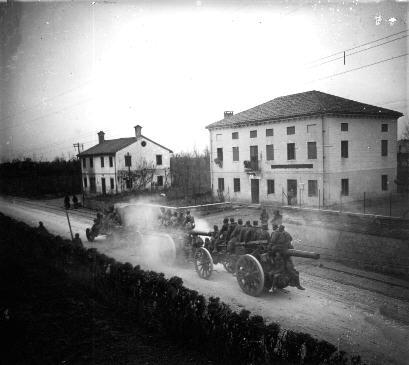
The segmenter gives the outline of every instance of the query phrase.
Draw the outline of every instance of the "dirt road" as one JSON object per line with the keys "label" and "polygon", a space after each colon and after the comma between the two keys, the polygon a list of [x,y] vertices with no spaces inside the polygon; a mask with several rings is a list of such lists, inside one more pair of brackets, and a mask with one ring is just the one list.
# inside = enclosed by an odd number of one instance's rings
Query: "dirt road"
{"label": "dirt road", "polygon": [[[216,266],[216,270],[209,280],[200,280],[192,267],[167,267],[141,262],[130,242],[126,247],[108,245],[101,236],[92,244],[86,243],[85,228],[91,225],[94,214],[84,209],[70,213],[71,223],[74,232],[78,232],[87,247],[95,247],[100,251],[119,260],[141,265],[143,267],[163,272],[168,276],[177,275],[183,279],[185,286],[198,291],[207,296],[217,296],[236,309],[248,308],[252,313],[262,315],[266,320],[280,323],[282,327],[309,333],[316,337],[332,342],[342,350],[361,355],[366,361],[376,364],[408,364],[409,354],[409,283],[382,275],[353,270],[331,262],[321,262],[322,266],[301,261],[297,266],[301,274],[302,284],[308,289],[303,292],[293,288],[256,298],[243,294],[234,277],[226,272],[222,267]],[[69,238],[69,232],[65,212],[60,208],[48,203],[21,199],[0,198],[0,209],[2,213],[36,226],[41,219],[50,232]],[[216,216],[209,216],[206,220],[211,224]]]}

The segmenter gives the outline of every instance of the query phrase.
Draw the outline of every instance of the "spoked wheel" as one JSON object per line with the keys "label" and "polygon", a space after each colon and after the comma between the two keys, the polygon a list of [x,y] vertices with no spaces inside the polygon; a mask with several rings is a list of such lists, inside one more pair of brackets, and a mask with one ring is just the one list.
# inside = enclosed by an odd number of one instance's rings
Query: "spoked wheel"
{"label": "spoked wheel", "polygon": [[249,295],[254,296],[259,296],[263,292],[264,284],[264,272],[258,260],[254,256],[247,254],[239,258],[236,267],[236,277],[239,285],[244,292]]}
{"label": "spoked wheel", "polygon": [[201,247],[196,250],[194,257],[194,263],[196,271],[201,278],[207,279],[210,277],[213,270],[213,261],[211,256],[209,252],[206,248],[202,247]]}
{"label": "spoked wheel", "polygon": [[86,235],[87,239],[89,242],[93,242],[95,238],[95,237],[91,229],[87,228],[86,231]]}

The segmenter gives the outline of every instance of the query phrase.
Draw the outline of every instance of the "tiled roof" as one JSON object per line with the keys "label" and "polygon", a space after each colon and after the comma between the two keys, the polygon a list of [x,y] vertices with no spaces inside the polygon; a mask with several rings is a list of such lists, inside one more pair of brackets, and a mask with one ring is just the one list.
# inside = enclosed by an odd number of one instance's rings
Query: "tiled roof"
{"label": "tiled roof", "polygon": [[[130,145],[138,140],[136,137],[130,137],[128,138],[121,138],[109,140],[106,140],[102,143],[94,146],[84,151],[76,156],[80,157],[95,155],[105,155],[114,154],[118,151]],[[167,150],[171,153],[173,153],[171,150],[165,147],[142,135],[140,139],[144,139],[154,144],[158,145],[158,146]]]}
{"label": "tiled roof", "polygon": [[209,129],[221,127],[239,126],[241,124],[252,122],[282,119],[297,117],[329,114],[336,115],[380,116],[378,115],[398,118],[404,115],[399,112],[363,103],[313,90],[306,92],[280,97],[234,115],[225,118],[206,127]]}

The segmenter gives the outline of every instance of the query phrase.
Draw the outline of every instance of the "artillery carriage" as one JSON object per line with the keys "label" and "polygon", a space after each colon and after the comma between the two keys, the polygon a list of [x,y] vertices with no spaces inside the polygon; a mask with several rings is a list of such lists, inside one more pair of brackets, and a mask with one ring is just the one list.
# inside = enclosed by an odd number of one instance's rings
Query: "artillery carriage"
{"label": "artillery carriage", "polygon": [[234,248],[232,252],[227,249],[228,244],[223,244],[219,245],[220,251],[214,252],[210,252],[209,248],[204,246],[197,249],[194,258],[194,263],[196,271],[200,277],[206,279],[210,278],[215,264],[221,263],[229,273],[234,274],[241,289],[247,294],[253,296],[259,296],[264,291],[268,291],[273,285],[273,281],[277,289],[282,289],[288,286],[296,286],[293,278],[294,272],[299,273],[289,265],[284,265],[284,269],[280,272],[272,274],[272,256],[278,251],[287,264],[290,257],[299,257],[315,259],[319,259],[320,255],[316,253],[286,248],[282,245],[277,245],[271,246],[269,240],[256,240],[258,241],[241,242],[235,243]]}

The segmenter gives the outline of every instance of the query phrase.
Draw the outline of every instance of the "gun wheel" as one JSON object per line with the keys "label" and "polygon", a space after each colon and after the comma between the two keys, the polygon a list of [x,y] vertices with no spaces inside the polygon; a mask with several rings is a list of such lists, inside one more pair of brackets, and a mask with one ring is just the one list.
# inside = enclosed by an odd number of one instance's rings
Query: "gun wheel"
{"label": "gun wheel", "polygon": [[258,260],[253,256],[249,254],[240,257],[236,265],[236,277],[239,285],[244,292],[249,295],[254,296],[259,296],[263,292],[265,280],[264,276],[264,272]]}
{"label": "gun wheel", "polygon": [[86,235],[87,239],[89,242],[93,242],[95,238],[95,237],[92,231],[88,228],[86,230]]}
{"label": "gun wheel", "polygon": [[202,247],[199,247],[196,251],[194,255],[194,263],[196,271],[201,278],[207,279],[210,277],[213,270],[213,261],[211,256],[208,250]]}

